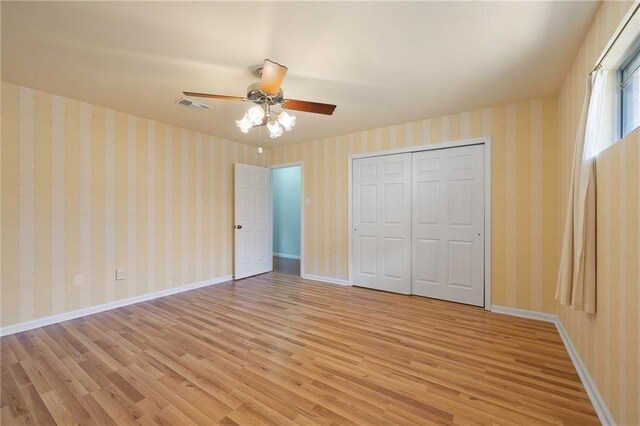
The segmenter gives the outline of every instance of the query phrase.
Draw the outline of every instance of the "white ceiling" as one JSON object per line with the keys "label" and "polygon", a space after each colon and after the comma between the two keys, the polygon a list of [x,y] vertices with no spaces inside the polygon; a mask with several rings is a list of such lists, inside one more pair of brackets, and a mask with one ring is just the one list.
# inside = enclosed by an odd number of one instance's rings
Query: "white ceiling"
{"label": "white ceiling", "polygon": [[[2,79],[7,81],[245,143],[267,146],[295,143],[557,93],[600,3],[592,2],[367,2],[341,3],[311,2],[15,2],[1,2]],[[257,80],[252,71],[267,57],[289,67],[283,86],[285,97],[338,104],[332,117],[299,112],[296,128],[274,141],[254,129],[246,136],[234,126],[248,104],[240,102],[208,100],[211,110],[197,111],[175,104],[183,90],[245,96],[247,86]]]}

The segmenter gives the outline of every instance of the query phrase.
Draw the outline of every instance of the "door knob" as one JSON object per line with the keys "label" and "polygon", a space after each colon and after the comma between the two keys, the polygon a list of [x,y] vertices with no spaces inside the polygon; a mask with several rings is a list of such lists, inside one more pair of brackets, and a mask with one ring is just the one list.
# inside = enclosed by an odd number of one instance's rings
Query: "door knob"
{"label": "door knob", "polygon": [[242,225],[236,225],[235,228],[238,229],[242,229]]}

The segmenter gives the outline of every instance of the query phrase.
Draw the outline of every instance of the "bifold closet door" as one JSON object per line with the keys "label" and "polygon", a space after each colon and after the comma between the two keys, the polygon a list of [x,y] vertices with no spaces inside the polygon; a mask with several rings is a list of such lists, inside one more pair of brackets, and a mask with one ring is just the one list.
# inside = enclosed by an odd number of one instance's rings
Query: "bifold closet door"
{"label": "bifold closet door", "polygon": [[412,171],[413,201],[412,217],[413,222],[412,237],[413,248],[412,273],[412,294],[479,306],[484,306],[484,145],[462,147],[413,153]]}
{"label": "bifold closet door", "polygon": [[411,153],[357,159],[353,160],[353,193],[352,197],[353,217],[353,285],[406,294],[411,293]]}

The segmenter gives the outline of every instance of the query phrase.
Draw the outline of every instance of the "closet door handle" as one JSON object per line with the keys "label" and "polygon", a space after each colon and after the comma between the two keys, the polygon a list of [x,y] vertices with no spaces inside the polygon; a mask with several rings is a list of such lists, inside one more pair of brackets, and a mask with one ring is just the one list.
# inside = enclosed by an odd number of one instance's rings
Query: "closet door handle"
{"label": "closet door handle", "polygon": [[239,230],[240,229],[242,229],[242,225],[236,225],[235,228]]}

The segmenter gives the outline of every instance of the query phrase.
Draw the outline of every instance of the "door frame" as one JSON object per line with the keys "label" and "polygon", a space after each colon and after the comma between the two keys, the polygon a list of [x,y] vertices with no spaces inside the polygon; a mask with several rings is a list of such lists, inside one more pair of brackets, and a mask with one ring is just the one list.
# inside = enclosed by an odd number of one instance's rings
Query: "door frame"
{"label": "door frame", "polygon": [[[305,257],[304,253],[305,229],[305,201],[304,168],[304,161],[295,161],[297,162],[281,163],[268,166],[271,170],[285,168],[296,167],[300,167],[301,183],[300,216],[300,228],[301,226],[300,235],[300,275],[302,278],[305,274]],[[271,208],[273,212],[273,189],[272,192],[272,204]],[[272,234],[273,232],[273,219],[272,221]]]}
{"label": "door frame", "polygon": [[484,246],[484,310],[491,311],[491,264],[492,230],[491,225],[492,221],[491,208],[492,201],[491,194],[492,175],[491,162],[491,137],[483,137],[429,144],[418,145],[409,147],[356,154],[349,155],[348,164],[348,281],[349,285],[354,285],[352,280],[353,274],[353,226],[352,221],[353,165],[353,160],[363,158],[403,153],[410,153],[423,151],[453,148],[475,145],[484,145],[484,151],[484,224],[485,235]]}

